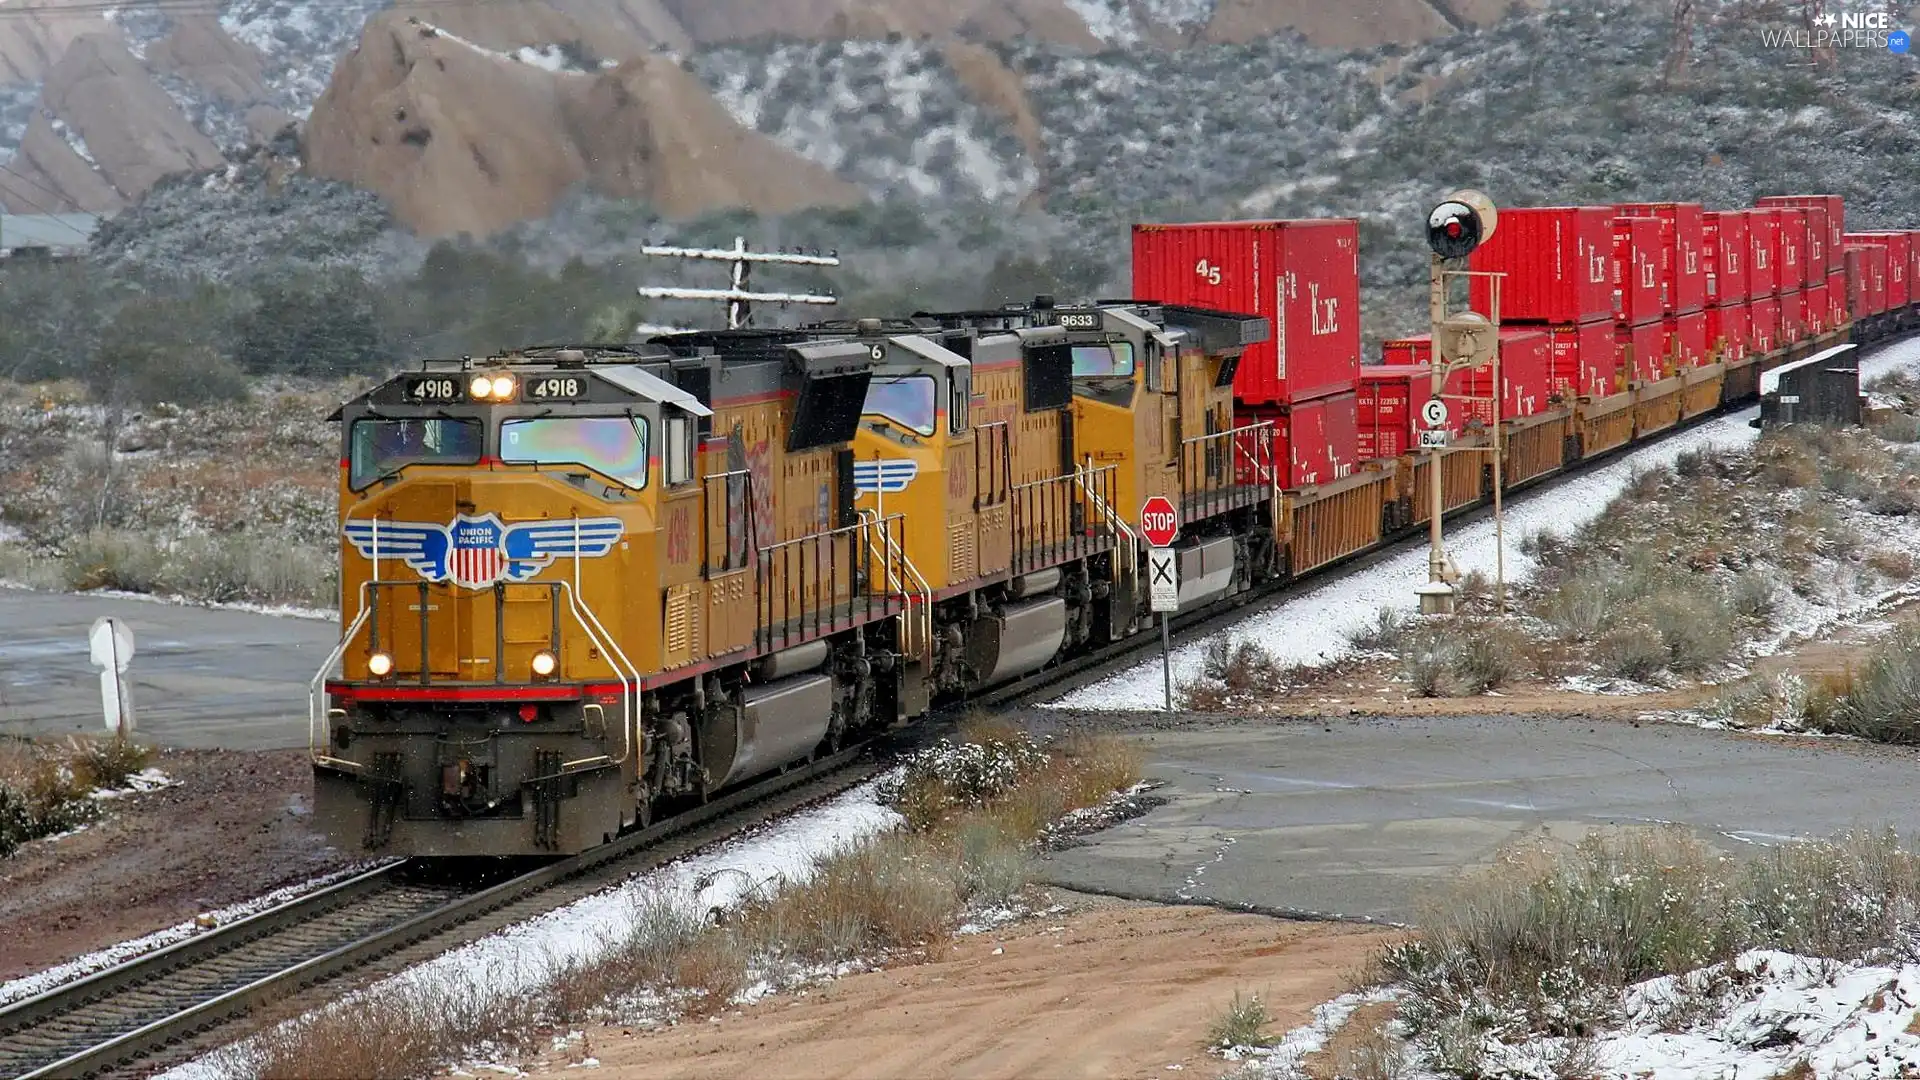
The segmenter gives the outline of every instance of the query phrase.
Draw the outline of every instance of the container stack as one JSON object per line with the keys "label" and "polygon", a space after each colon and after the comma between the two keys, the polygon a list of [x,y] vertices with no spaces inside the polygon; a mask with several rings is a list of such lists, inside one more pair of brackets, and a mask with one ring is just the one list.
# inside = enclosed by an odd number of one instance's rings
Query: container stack
{"label": "container stack", "polygon": [[1746,359],[1751,347],[1751,337],[1748,214],[1744,210],[1704,212],[1702,218],[1702,275],[1709,350],[1725,361],[1736,362]]}
{"label": "container stack", "polygon": [[[1608,396],[1626,387],[1614,327],[1614,211],[1604,206],[1501,209],[1497,230],[1470,258],[1471,270],[1502,273],[1498,315],[1504,328],[1544,334],[1548,384],[1520,393],[1520,399],[1537,402],[1537,409],[1548,408],[1549,401]],[[1472,309],[1492,315],[1491,286],[1486,278],[1473,278],[1471,292]],[[1518,373],[1524,365],[1512,364]]]}
{"label": "container stack", "polygon": [[1276,432],[1275,459],[1287,463],[1285,488],[1298,489],[1326,484],[1349,476],[1358,461],[1360,328],[1357,222],[1348,218],[1136,225],[1133,232],[1134,295],[1159,301],[1264,316],[1272,325],[1269,341],[1248,348],[1239,363],[1234,381],[1238,425],[1271,421]]}
{"label": "container stack", "polygon": [[[1805,213],[1799,298],[1793,322],[1802,328],[1805,336],[1816,335],[1841,326],[1847,319],[1846,288],[1845,219],[1843,198],[1832,195],[1785,195],[1760,198],[1755,205],[1764,209],[1794,209]],[[1781,290],[1784,309],[1787,305],[1788,285],[1783,281]]]}
{"label": "container stack", "polygon": [[1645,383],[1677,374],[1682,369],[1696,367],[1711,362],[1703,257],[1705,209],[1698,203],[1667,203],[1621,204],[1616,211],[1635,220],[1652,218],[1658,221],[1658,244],[1655,254],[1660,303],[1661,339],[1656,356],[1641,357],[1636,348],[1635,363],[1642,369],[1634,378]]}

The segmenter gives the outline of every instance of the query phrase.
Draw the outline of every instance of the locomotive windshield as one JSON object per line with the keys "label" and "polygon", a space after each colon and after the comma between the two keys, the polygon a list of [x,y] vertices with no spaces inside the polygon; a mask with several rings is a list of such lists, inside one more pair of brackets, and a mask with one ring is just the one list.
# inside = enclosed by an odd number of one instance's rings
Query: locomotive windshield
{"label": "locomotive windshield", "polygon": [[870,382],[862,415],[880,417],[925,436],[932,436],[936,430],[936,392],[934,378],[926,375],[892,377],[874,376]]}
{"label": "locomotive windshield", "polygon": [[1072,350],[1072,372],[1075,377],[1130,376],[1134,373],[1134,353],[1132,344],[1128,342],[1117,342],[1112,344],[1088,345],[1075,345]]}
{"label": "locomotive windshield", "polygon": [[513,464],[561,465],[572,464],[588,467],[634,489],[643,489],[648,483],[648,421],[641,417],[570,417],[509,420],[502,424],[501,460]]}
{"label": "locomotive windshield", "polygon": [[362,419],[353,423],[350,453],[350,485],[357,490],[408,465],[425,464],[472,464],[479,461],[484,447],[484,431],[479,420],[448,418],[413,418],[409,419]]}

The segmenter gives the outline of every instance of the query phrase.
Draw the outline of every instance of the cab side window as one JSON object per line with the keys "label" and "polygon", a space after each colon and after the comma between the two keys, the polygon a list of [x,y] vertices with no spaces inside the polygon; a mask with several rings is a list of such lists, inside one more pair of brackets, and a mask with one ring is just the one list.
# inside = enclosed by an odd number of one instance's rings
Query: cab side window
{"label": "cab side window", "polygon": [[665,471],[667,484],[674,485],[688,483],[694,479],[694,424],[691,418],[683,415],[670,415],[666,420]]}

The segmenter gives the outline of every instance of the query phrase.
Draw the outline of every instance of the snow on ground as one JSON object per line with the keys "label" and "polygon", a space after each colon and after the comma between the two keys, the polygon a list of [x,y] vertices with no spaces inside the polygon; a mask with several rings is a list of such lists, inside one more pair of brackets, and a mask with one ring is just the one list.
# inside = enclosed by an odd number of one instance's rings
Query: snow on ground
{"label": "snow on ground", "polygon": [[[251,613],[272,616],[338,622],[338,612],[293,605],[270,605],[247,602],[211,602],[173,595],[159,595],[106,589],[73,593],[78,596],[103,598]],[[29,585],[0,578],[0,589],[17,589],[23,591],[33,591]]]}
{"label": "snow on ground", "polygon": [[370,870],[372,865],[361,865],[292,885],[244,902],[201,915],[195,919],[85,955],[63,964],[0,985],[0,1006],[48,991],[104,969],[291,901],[303,895]]}
{"label": "snow on ground", "polygon": [[[822,805],[785,818],[719,846],[633,878],[623,884],[499,932],[374,985],[368,993],[415,984],[483,985],[502,995],[529,989],[558,965],[599,955],[622,928],[631,925],[636,907],[651,898],[665,898],[702,912],[730,906],[779,878],[805,878],[817,857],[899,825],[901,816],[877,802],[874,779]],[[228,1052],[222,1051],[162,1074],[165,1080],[216,1080],[227,1075],[220,1065]]]}
{"label": "snow on ground", "polygon": [[[1741,955],[1735,961],[1680,976],[1649,980],[1625,991],[1623,1029],[1599,1036],[1595,1049],[1602,1076],[1656,1080],[1721,1080],[1725,1078],[1800,1075],[1790,1071],[1803,1060],[1820,1080],[1858,1080],[1915,1075],[1920,1069],[1920,1034],[1910,1030],[1920,1016],[1920,965],[1882,966],[1838,963],[1758,949]],[[1557,1041],[1542,1039],[1499,1050],[1498,1059],[1513,1075],[1536,1075],[1528,1069],[1550,1059]]]}
{"label": "snow on ground", "polygon": [[1312,1019],[1308,1024],[1290,1031],[1269,1047],[1234,1047],[1225,1049],[1222,1054],[1229,1060],[1254,1060],[1243,1075],[1261,1080],[1303,1080],[1307,1075],[1301,1064],[1306,1058],[1322,1050],[1361,1006],[1395,1000],[1400,996],[1399,990],[1387,989],[1348,993],[1315,1008]]}
{"label": "snow on ground", "polygon": [[[1428,551],[1423,544],[1367,569],[1332,581],[1304,596],[1253,615],[1238,626],[1176,649],[1172,658],[1176,683],[1199,676],[1210,640],[1256,640],[1282,663],[1326,664],[1351,652],[1350,635],[1373,625],[1383,606],[1408,614],[1418,610],[1413,588],[1427,580]],[[1506,572],[1509,582],[1524,580],[1533,570],[1532,561],[1518,551],[1520,539],[1530,533],[1567,534],[1593,519],[1641,472],[1670,463],[1691,450],[1747,446],[1759,435],[1748,423],[1759,413],[1751,408],[1701,425],[1542,492],[1515,498],[1505,506]],[[1159,709],[1164,703],[1161,663],[1155,659],[1047,704],[1064,709]],[[1463,574],[1477,569],[1492,579],[1496,563],[1495,525],[1489,516],[1448,532],[1447,551]],[[1807,604],[1767,646],[1777,649],[1782,642],[1800,639],[1887,601],[1878,596],[1862,604],[1831,607]],[[1920,367],[1920,337],[1890,345],[1860,363],[1862,384],[1894,371]]]}
{"label": "snow on ground", "polygon": [[[1427,580],[1428,551],[1422,544],[1367,569],[1333,580],[1304,596],[1260,612],[1234,628],[1175,649],[1172,659],[1175,683],[1199,676],[1209,641],[1223,636],[1232,641],[1255,639],[1282,663],[1326,664],[1350,652],[1349,636],[1374,624],[1380,610],[1388,606],[1409,614],[1418,610],[1414,588]],[[1505,507],[1506,573],[1509,582],[1523,580],[1532,570],[1532,561],[1518,551],[1521,538],[1533,533],[1567,534],[1597,516],[1638,474],[1693,450],[1745,446],[1759,435],[1748,423],[1758,410],[1750,409],[1704,424],[1539,493],[1509,501]],[[1164,701],[1160,661],[1155,659],[1050,703],[1053,707],[1091,709],[1159,709]],[[1449,530],[1446,550],[1463,574],[1477,570],[1493,579],[1497,554],[1494,523],[1489,517]]]}

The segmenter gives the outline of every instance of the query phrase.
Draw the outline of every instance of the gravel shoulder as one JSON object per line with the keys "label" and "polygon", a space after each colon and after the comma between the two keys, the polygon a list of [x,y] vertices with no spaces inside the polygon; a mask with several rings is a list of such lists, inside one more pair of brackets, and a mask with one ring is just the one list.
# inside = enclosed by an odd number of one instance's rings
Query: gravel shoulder
{"label": "gravel shoulder", "polygon": [[1205,908],[1131,904],[1063,894],[1072,909],[955,940],[913,960],[824,984],[806,993],[777,995],[710,1021],[692,1022],[657,1031],[615,1027],[591,1030],[567,1055],[533,1072],[536,1077],[579,1077],[578,1061],[590,1055],[599,1061],[593,1076],[622,1080],[723,1078],[760,1074],[774,1061],[783,1077],[1009,1077],[1219,1075],[1230,1066],[1206,1051],[1210,1028],[1236,993],[1258,993],[1272,1014],[1271,1035],[1309,1022],[1313,1008],[1346,990],[1370,951],[1389,938],[1391,932],[1349,925],[1296,923]]}
{"label": "gravel shoulder", "polygon": [[29,974],[104,947],[192,919],[195,915],[351,865],[357,861],[331,849],[311,830],[311,779],[304,751],[259,752],[164,750],[151,762],[179,784],[115,801],[109,817],[74,834],[33,842],[0,863],[0,981]]}

